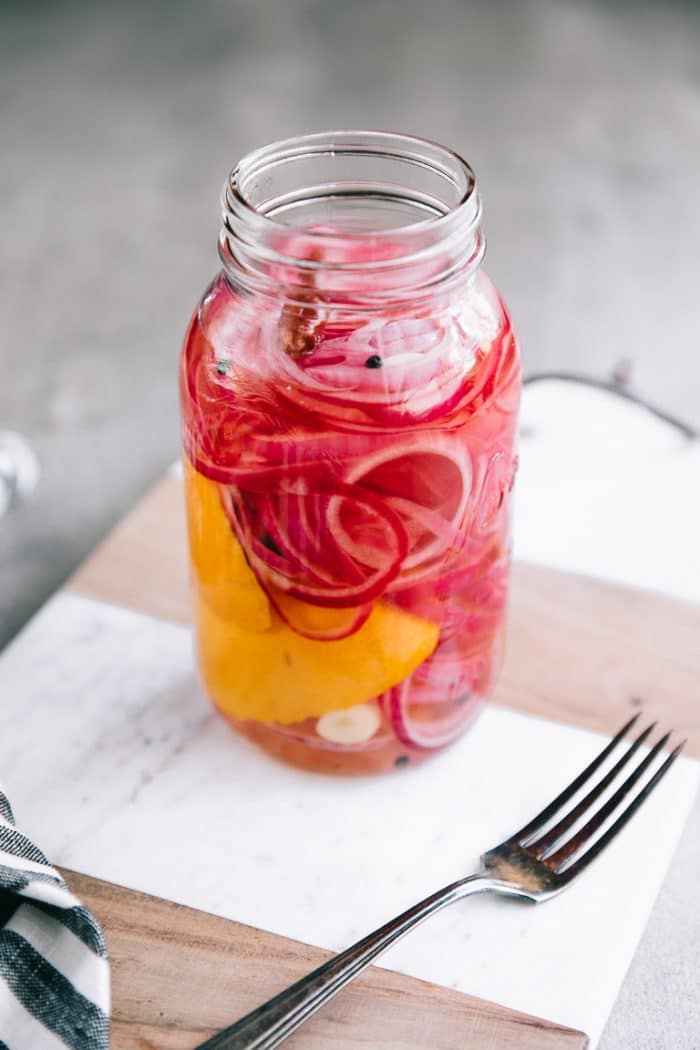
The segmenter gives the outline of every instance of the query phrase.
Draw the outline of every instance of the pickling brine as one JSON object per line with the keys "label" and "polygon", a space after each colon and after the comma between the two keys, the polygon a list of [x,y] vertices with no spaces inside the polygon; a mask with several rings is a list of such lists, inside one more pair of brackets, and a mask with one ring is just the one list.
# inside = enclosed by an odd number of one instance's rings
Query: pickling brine
{"label": "pickling brine", "polygon": [[[221,253],[224,266],[199,303],[185,337],[181,373],[186,489],[199,670],[210,699],[238,731],[283,759],[315,769],[353,772],[383,770],[417,761],[450,744],[464,731],[492,690],[501,660],[510,557],[510,497],[516,466],[514,447],[520,388],[519,348],[501,298],[479,265],[483,251],[476,187],[469,167],[448,150],[402,136],[344,133],[280,143],[243,160],[226,185]],[[396,182],[417,156],[434,177],[429,189]]]}

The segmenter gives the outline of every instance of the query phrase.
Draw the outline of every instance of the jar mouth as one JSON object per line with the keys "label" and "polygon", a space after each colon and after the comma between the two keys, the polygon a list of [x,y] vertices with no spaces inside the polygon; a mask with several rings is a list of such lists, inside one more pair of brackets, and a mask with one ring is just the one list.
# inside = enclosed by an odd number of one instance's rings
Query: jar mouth
{"label": "jar mouth", "polygon": [[[222,192],[223,223],[219,250],[226,269],[243,275],[246,283],[257,283],[273,267],[285,267],[284,283],[308,285],[310,274],[324,270],[328,289],[332,284],[331,273],[351,275],[383,274],[381,292],[416,286],[416,267],[423,268],[425,278],[443,280],[461,265],[477,266],[485,250],[480,228],[481,204],[473,169],[459,154],[428,139],[403,134],[374,131],[328,131],[278,141],[247,154],[230,173]],[[299,270],[297,281],[289,269]]]}

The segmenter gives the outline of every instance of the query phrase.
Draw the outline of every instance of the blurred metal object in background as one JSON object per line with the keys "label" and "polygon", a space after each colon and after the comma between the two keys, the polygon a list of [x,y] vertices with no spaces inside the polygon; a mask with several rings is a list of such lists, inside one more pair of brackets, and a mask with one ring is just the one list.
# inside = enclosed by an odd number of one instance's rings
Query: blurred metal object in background
{"label": "blurred metal object in background", "polygon": [[38,460],[25,438],[13,431],[0,431],[0,516],[4,515],[12,506],[33,492],[39,482],[40,470]]}

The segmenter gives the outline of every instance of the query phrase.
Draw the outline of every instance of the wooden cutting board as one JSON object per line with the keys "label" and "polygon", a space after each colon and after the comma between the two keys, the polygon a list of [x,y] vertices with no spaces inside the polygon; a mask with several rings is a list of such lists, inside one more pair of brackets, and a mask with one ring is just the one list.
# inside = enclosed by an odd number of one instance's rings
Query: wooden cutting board
{"label": "wooden cutting board", "polygon": [[[528,565],[514,566],[507,658],[494,699],[505,706],[600,731],[614,731],[631,712],[641,709],[688,737],[690,754],[700,755],[700,607],[646,592]],[[103,922],[112,958],[114,1050],[191,1048],[328,957],[323,951],[255,929],[68,872],[69,883]],[[503,1050],[566,1050],[586,1047],[586,1035],[446,989],[377,968],[362,977],[289,1042],[303,1049],[377,1047],[387,1050],[422,1047]],[[68,582],[67,589],[173,622],[190,622],[182,483],[171,473],[145,496]]]}
{"label": "wooden cutting board", "polygon": [[[102,924],[110,950],[113,998],[112,1050],[189,1050],[324,961],[330,953],[266,932],[69,871],[62,872],[71,888],[91,908]],[[300,1050],[348,1050],[369,1047],[387,1050],[583,1050],[588,1042],[586,1035],[439,986],[373,967],[351,985],[285,1044]]]}

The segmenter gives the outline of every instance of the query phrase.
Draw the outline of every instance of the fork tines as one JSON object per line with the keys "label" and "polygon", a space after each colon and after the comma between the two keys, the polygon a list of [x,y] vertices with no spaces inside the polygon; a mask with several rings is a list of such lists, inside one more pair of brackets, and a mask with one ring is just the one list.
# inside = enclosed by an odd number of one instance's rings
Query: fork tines
{"label": "fork tines", "polygon": [[[596,857],[627,822],[670,768],[685,744],[685,740],[673,749],[643,785],[642,779],[670,739],[670,731],[660,738],[610,796],[597,809],[595,804],[620,778],[620,773],[631,761],[656,727],[654,722],[640,732],[605,775],[570,809],[552,827],[546,827],[591,779],[639,720],[638,714],[629,720],[593,761],[543,810],[508,841],[519,846],[557,874],[560,880],[573,878]],[[640,788],[610,826],[596,839],[597,834],[635,787]],[[581,827],[568,834],[590,811],[591,816]]]}

